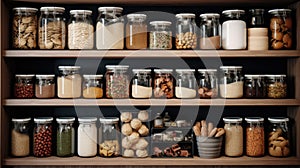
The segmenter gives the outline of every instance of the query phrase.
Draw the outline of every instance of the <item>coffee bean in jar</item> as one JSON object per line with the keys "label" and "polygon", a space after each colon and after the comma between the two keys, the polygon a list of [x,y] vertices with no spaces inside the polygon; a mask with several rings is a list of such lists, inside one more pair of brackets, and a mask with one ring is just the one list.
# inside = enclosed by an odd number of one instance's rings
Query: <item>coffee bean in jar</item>
{"label": "coffee bean in jar", "polygon": [[51,156],[52,152],[52,124],[53,118],[51,117],[42,117],[40,118],[34,118],[35,128],[34,126],[33,141],[33,153],[35,157],[47,157]]}
{"label": "coffee bean in jar", "polygon": [[15,77],[14,93],[14,97],[17,98],[33,98],[34,96],[34,76],[36,75],[30,74],[23,75],[19,74],[16,74]]}

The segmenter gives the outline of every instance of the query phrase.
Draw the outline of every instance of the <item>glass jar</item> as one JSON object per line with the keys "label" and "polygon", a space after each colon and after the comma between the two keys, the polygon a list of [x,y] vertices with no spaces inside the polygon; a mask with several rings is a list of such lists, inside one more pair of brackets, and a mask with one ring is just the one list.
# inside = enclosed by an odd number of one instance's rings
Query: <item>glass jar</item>
{"label": "glass jar", "polygon": [[35,96],[38,98],[53,98],[55,95],[55,76],[54,74],[52,75],[36,75],[35,93]]}
{"label": "glass jar", "polygon": [[51,156],[52,152],[52,143],[53,145],[52,139],[53,135],[52,124],[53,118],[51,117],[42,117],[40,118],[34,118],[34,124],[35,122],[33,137],[33,153],[35,157],[47,157]]}
{"label": "glass jar", "polygon": [[176,69],[177,76],[176,80],[175,95],[178,98],[195,98],[196,96],[196,84],[197,86],[196,79],[194,73],[195,73],[195,69]]}
{"label": "glass jar", "polygon": [[248,50],[268,50],[269,44],[268,33],[268,29],[265,23],[265,18],[266,18],[264,9],[253,9],[249,10],[249,12],[251,15],[250,19],[249,17],[248,30]]}
{"label": "glass jar", "polygon": [[217,73],[217,69],[198,69],[199,75],[198,93],[200,98],[214,98],[218,97],[218,82]]}
{"label": "glass jar", "polygon": [[135,98],[151,98],[152,96],[152,82],[151,73],[151,69],[133,69],[134,76],[132,82],[132,89],[131,87],[132,93],[132,97]]}
{"label": "glass jar", "polygon": [[60,117],[62,118],[57,118],[56,120],[58,124],[57,131],[57,137],[56,146],[57,150],[56,152],[58,157],[70,157],[74,155],[75,143],[75,131],[73,125],[75,118],[73,117]]}
{"label": "glass jar", "polygon": [[34,76],[36,75],[30,74],[26,75],[16,74],[15,77],[14,95],[15,98],[33,98],[34,96]]}
{"label": "glass jar", "polygon": [[220,93],[221,97],[226,98],[239,98],[243,97],[243,81],[242,70],[242,66],[221,66],[220,68],[222,72],[221,74],[220,83]]}
{"label": "glass jar", "polygon": [[167,21],[154,21],[150,22],[151,27],[150,34],[149,45],[150,49],[172,49],[172,34],[171,27],[170,27],[172,23]]}
{"label": "glass jar", "polygon": [[244,119],[247,121],[246,136],[246,155],[253,157],[257,157],[264,156],[265,150],[265,141],[264,134],[265,136],[263,121],[264,123],[264,118],[256,117],[249,117]]}
{"label": "glass jar", "polygon": [[119,129],[118,124],[119,118],[100,118],[99,139],[99,152],[100,156],[105,157],[115,157],[120,155],[119,135],[120,130]]}
{"label": "glass jar", "polygon": [[66,8],[58,7],[42,7],[40,8],[41,14],[39,20],[39,41],[38,39],[40,49],[63,49],[65,48],[66,36],[66,30],[65,19],[63,16],[65,9]]}
{"label": "glass jar", "polygon": [[244,92],[244,97],[249,98],[266,98],[267,96],[267,86],[265,82],[265,77],[262,75],[245,75]]}
{"label": "glass jar", "polygon": [[242,10],[226,10],[221,13],[223,14],[225,18],[224,17],[225,20],[222,25],[222,45],[223,49],[228,50],[233,50],[246,49],[247,45],[247,35],[246,22],[242,19],[242,15],[244,15],[246,11]]}
{"label": "glass jar", "polygon": [[71,16],[70,20],[68,24],[68,48],[71,49],[93,49],[94,45],[94,28],[92,18],[92,11],[88,10],[71,10],[70,12]]}
{"label": "glass jar", "polygon": [[12,30],[12,47],[15,49],[34,49],[36,48],[37,28],[37,14],[38,9],[34,8],[19,7],[17,8],[13,8],[14,15],[13,19]]}
{"label": "glass jar", "polygon": [[154,83],[154,97],[157,98],[167,98],[169,99],[174,97],[173,80],[172,74],[173,70],[171,69],[154,69],[155,74]]}
{"label": "glass jar", "polygon": [[275,10],[271,10],[267,11],[269,12],[271,16],[270,25],[270,32],[271,30],[270,37],[270,48],[273,49],[277,50],[280,49],[291,49],[292,47],[292,42],[294,37],[292,35],[292,23],[291,10],[289,9],[273,9]]}
{"label": "glass jar", "polygon": [[106,73],[106,97],[109,98],[129,98],[129,78],[127,72],[127,71],[129,67],[128,65],[106,65],[107,72]]}
{"label": "glass jar", "polygon": [[219,20],[220,16],[219,14],[213,13],[207,13],[205,14],[201,14],[200,16],[201,20],[200,25],[200,40],[199,45],[200,49],[220,49],[221,47],[221,25]]}
{"label": "glass jar", "polygon": [[103,75],[83,75],[83,92],[82,94],[84,98],[102,98],[103,96]]}
{"label": "glass jar", "polygon": [[129,49],[146,49],[147,47],[147,25],[146,20],[147,16],[144,14],[130,14],[126,16],[128,21],[126,25],[126,48]]}
{"label": "glass jar", "polygon": [[30,123],[31,118],[24,118],[22,119],[12,118],[12,122],[11,139],[11,152],[12,156],[19,157],[24,157],[29,155],[30,153],[30,135],[29,131],[30,127]]}
{"label": "glass jar", "polygon": [[195,14],[189,13],[181,13],[176,15],[177,22],[176,23],[176,48],[179,49],[195,49],[197,46],[197,36],[196,32],[197,28],[195,21]]}
{"label": "glass jar", "polygon": [[123,49],[124,47],[124,18],[123,20],[122,14],[123,8],[117,7],[100,7],[98,8],[99,14],[97,21],[96,32],[96,45],[97,49]]}
{"label": "glass jar", "polygon": [[226,117],[228,118],[223,118],[223,120],[225,124],[224,128],[225,130],[225,154],[226,156],[235,157],[241,156],[243,153],[243,129],[241,125],[242,123],[242,118],[236,117]]}
{"label": "glass jar", "polygon": [[58,67],[59,71],[59,75],[57,79],[57,84],[58,92],[57,94],[59,98],[79,98],[81,95],[81,85],[82,79],[79,73],[80,67],[81,66],[60,66]]}
{"label": "glass jar", "polygon": [[78,128],[77,137],[78,135],[77,142],[77,150],[78,156],[83,157],[93,157],[97,155],[97,129],[96,124],[97,118],[95,117],[80,117],[82,118],[78,118],[79,125]]}
{"label": "glass jar", "polygon": [[286,75],[267,75],[267,92],[268,98],[273,98],[277,99],[286,98],[287,96],[287,88],[286,79]]}

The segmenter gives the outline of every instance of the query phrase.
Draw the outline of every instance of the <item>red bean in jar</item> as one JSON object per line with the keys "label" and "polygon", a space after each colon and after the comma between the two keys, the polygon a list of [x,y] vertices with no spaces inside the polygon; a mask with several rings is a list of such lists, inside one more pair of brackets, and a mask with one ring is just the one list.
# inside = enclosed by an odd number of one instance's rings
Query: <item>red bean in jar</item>
{"label": "red bean in jar", "polygon": [[53,118],[51,117],[42,117],[40,118],[34,118],[35,125],[34,129],[33,142],[33,153],[35,157],[47,157],[51,156],[52,152],[52,124]]}
{"label": "red bean in jar", "polygon": [[109,98],[129,98],[129,79],[127,73],[129,66],[125,65],[107,65],[106,68],[107,69],[106,76],[106,97]]}
{"label": "red bean in jar", "polygon": [[34,96],[34,76],[36,76],[32,74],[22,75],[19,74],[15,75],[15,80],[14,93],[14,97],[17,98],[33,98]]}

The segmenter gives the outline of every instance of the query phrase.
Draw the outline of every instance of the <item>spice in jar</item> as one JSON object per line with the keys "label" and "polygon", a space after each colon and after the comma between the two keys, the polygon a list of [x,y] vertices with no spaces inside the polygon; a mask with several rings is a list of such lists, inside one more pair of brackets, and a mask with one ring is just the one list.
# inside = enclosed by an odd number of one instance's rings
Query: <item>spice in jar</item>
{"label": "spice in jar", "polygon": [[129,98],[129,81],[127,73],[129,66],[125,65],[106,65],[107,72],[106,73],[106,97],[109,98]]}
{"label": "spice in jar", "polygon": [[215,13],[207,13],[199,15],[201,19],[200,26],[200,39],[199,43],[200,49],[220,49],[221,47],[221,25],[219,21],[220,15]]}
{"label": "spice in jar", "polygon": [[225,155],[228,156],[234,157],[241,156],[243,153],[243,129],[241,125],[242,119],[243,118],[235,117],[226,117],[228,118],[223,118],[223,119],[225,123],[224,130],[225,128]]}
{"label": "spice in jar", "polygon": [[150,22],[151,27],[149,43],[150,43],[149,45],[150,49],[172,49],[172,33],[170,29],[171,22],[165,21],[154,21]]}
{"label": "spice in jar", "polygon": [[75,131],[73,127],[73,122],[74,124],[75,118],[73,117],[62,117],[56,119],[57,123],[59,124],[57,130],[57,139],[56,144],[57,152],[57,156],[62,157],[70,157],[74,155],[75,141],[74,137],[75,135]]}
{"label": "spice in jar", "polygon": [[216,69],[198,69],[199,75],[200,73],[199,80],[199,84],[198,93],[200,98],[216,98],[218,95],[218,86],[217,71]]}
{"label": "spice in jar", "polygon": [[81,87],[82,79],[79,73],[80,67],[81,66],[59,66],[58,68],[60,73],[58,78],[57,79],[57,94],[59,98],[77,98],[81,96]]}
{"label": "spice in jar", "polygon": [[22,119],[12,118],[13,126],[11,133],[11,153],[13,156],[20,157],[28,156],[30,153],[30,143],[29,124],[31,118],[26,118]]}
{"label": "spice in jar", "polygon": [[249,156],[256,157],[263,156],[265,152],[265,147],[264,128],[263,124],[264,118],[254,117],[249,117],[244,119],[247,121],[248,125],[246,129],[246,154]]}
{"label": "spice in jar", "polygon": [[286,98],[287,94],[287,88],[286,79],[286,75],[267,75],[268,84],[267,85],[267,93],[269,98],[278,98],[278,99],[282,98]]}
{"label": "spice in jar", "polygon": [[176,25],[176,48],[179,49],[195,49],[197,45],[196,25],[195,20],[195,14],[189,13],[181,13],[176,15],[177,22]]}
{"label": "spice in jar", "polygon": [[86,98],[102,98],[103,96],[103,83],[102,81],[103,75],[83,75],[83,81],[84,79],[83,88],[83,97]]}
{"label": "spice in jar", "polygon": [[55,83],[54,79],[55,75],[36,75],[35,93],[35,96],[38,98],[53,98],[55,95]]}
{"label": "spice in jar", "polygon": [[173,78],[171,74],[173,70],[171,69],[156,69],[154,70],[155,74],[154,89],[154,97],[157,98],[164,98],[164,97],[169,99],[174,97],[173,79]]}
{"label": "spice in jar", "polygon": [[34,96],[34,76],[36,76],[32,74],[26,75],[24,75],[16,74],[15,77],[14,95],[17,98],[33,98]]}
{"label": "spice in jar", "polygon": [[41,118],[34,118],[35,125],[34,129],[33,142],[33,152],[34,156],[39,157],[46,157],[51,156],[52,152],[52,124],[53,118],[51,117],[45,117]]}

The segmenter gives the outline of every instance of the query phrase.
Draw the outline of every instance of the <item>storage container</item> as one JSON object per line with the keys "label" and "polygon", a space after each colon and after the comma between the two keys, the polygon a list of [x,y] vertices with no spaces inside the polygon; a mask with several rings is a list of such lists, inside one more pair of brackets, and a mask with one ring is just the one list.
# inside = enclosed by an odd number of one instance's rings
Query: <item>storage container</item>
{"label": "storage container", "polygon": [[85,75],[87,74],[83,75],[83,92],[82,94],[84,98],[102,98],[103,96],[103,75]]}
{"label": "storage container", "polygon": [[267,81],[267,92],[268,98],[275,98],[279,99],[282,98],[286,98],[287,96],[287,88],[286,79],[286,75],[266,75]]}
{"label": "storage container", "polygon": [[58,67],[59,71],[59,75],[57,79],[57,94],[59,98],[79,98],[81,95],[81,89],[82,79],[80,73],[79,75],[80,66],[60,66]]}
{"label": "storage container", "polygon": [[246,155],[253,157],[259,157],[264,156],[265,152],[265,141],[264,122],[264,118],[256,117],[249,117],[245,119],[247,123],[246,134]]}
{"label": "storage container", "polygon": [[224,128],[225,130],[225,154],[226,156],[235,157],[241,156],[243,153],[243,129],[241,123],[242,125],[242,118],[236,117],[226,117],[228,118],[223,118],[223,120],[225,124]]}
{"label": "storage container", "polygon": [[150,34],[149,45],[150,49],[172,49],[172,34],[171,27],[170,27],[172,23],[167,21],[154,21],[150,22],[151,27]]}
{"label": "storage container", "polygon": [[106,97],[109,98],[129,98],[129,83],[130,85],[129,78],[127,73],[129,66],[127,65],[106,65]]}
{"label": "storage container", "polygon": [[70,157],[74,155],[75,149],[75,131],[73,125],[75,118],[73,117],[62,117],[56,119],[57,123],[58,123],[56,141],[56,152],[57,156],[62,157]]}
{"label": "storage container", "polygon": [[220,69],[221,69],[220,88],[220,96],[224,98],[239,98],[243,97],[243,83],[242,66],[221,66]]}
{"label": "storage container", "polygon": [[249,17],[248,26],[248,50],[268,50],[269,45],[268,32],[268,28],[267,28],[265,20],[266,18],[264,9],[250,9],[249,12],[252,15]]}
{"label": "storage container", "polygon": [[132,72],[133,70],[134,78],[133,76],[131,91],[133,99],[134,98],[151,98],[152,96],[152,84],[151,69],[133,69]]}
{"label": "storage container", "polygon": [[266,98],[267,96],[267,85],[265,81],[265,76],[263,75],[247,75],[249,74],[245,75],[244,86],[244,97],[249,98]]}
{"label": "storage container", "polygon": [[199,45],[200,49],[220,49],[221,47],[221,33],[222,35],[221,29],[221,25],[219,20],[220,16],[219,14],[215,13],[207,13],[199,15],[201,19],[200,26],[200,38]]}
{"label": "storage container", "polygon": [[55,90],[56,86],[55,81],[55,75],[53,74],[49,74],[51,75],[36,75],[35,93],[36,98],[54,98],[55,96]]}
{"label": "storage container", "polygon": [[198,69],[199,75],[198,92],[200,98],[214,98],[218,97],[218,90],[219,90],[217,73],[217,69]]}
{"label": "storage container", "polygon": [[97,118],[95,117],[82,117],[78,118],[78,120],[79,123],[77,135],[77,150],[78,156],[83,157],[93,157],[97,155],[97,129],[96,124]]}
{"label": "storage container", "polygon": [[18,157],[22,157],[29,156],[30,152],[30,141],[31,137],[30,130],[30,124],[31,118],[21,118],[23,119],[12,118],[11,140],[11,152],[12,156]]}
{"label": "storage container", "polygon": [[174,71],[171,69],[154,69],[155,74],[154,83],[154,97],[157,98],[173,98],[174,96],[174,90],[172,72]]}
{"label": "storage container", "polygon": [[53,131],[52,124],[53,118],[51,117],[42,117],[38,118],[34,118],[34,123],[35,123],[33,135],[33,155],[36,157],[48,157],[52,155],[53,137]]}
{"label": "storage container", "polygon": [[176,69],[177,77],[176,75],[176,79],[175,96],[178,98],[195,98],[196,96],[196,84],[197,86],[196,79],[194,73],[195,73],[195,69]]}
{"label": "storage container", "polygon": [[176,48],[179,49],[195,49],[197,46],[197,27],[195,21],[195,14],[189,13],[179,13],[181,14],[176,14],[176,21],[177,19],[176,26]]}
{"label": "storage container", "polygon": [[100,156],[105,157],[115,157],[120,155],[120,143],[119,145],[120,137],[120,133],[119,135],[120,130],[118,126],[119,118],[100,118],[99,139],[99,152]]}
{"label": "storage container", "polygon": [[14,93],[14,97],[17,98],[33,98],[34,96],[34,74],[16,74],[15,77]]}
{"label": "storage container", "polygon": [[126,25],[126,48],[129,49],[146,49],[147,47],[148,38],[147,37],[147,25],[146,21],[147,15],[143,14],[130,14],[126,16],[128,21]]}

